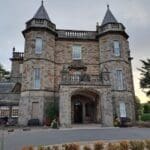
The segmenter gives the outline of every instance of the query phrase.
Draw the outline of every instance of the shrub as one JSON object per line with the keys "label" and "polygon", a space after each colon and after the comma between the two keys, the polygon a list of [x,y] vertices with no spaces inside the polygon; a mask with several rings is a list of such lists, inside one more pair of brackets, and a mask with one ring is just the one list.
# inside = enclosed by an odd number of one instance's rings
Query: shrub
{"label": "shrub", "polygon": [[128,142],[126,141],[121,141],[119,146],[119,150],[128,150],[129,148]]}
{"label": "shrub", "polygon": [[142,121],[150,121],[150,113],[146,113],[142,115],[141,118]]}
{"label": "shrub", "polygon": [[28,150],[28,148],[27,147],[23,147],[22,150]]}
{"label": "shrub", "polygon": [[119,145],[115,143],[109,143],[107,149],[108,150],[119,150]]}
{"label": "shrub", "polygon": [[104,148],[104,144],[102,142],[98,142],[94,144],[94,150],[103,150]]}
{"label": "shrub", "polygon": [[38,149],[39,150],[44,150],[44,147],[43,146],[39,146]]}
{"label": "shrub", "polygon": [[62,146],[65,148],[63,149],[68,150],[79,150],[79,145],[77,144],[67,144],[69,145],[66,144]]}
{"label": "shrub", "polygon": [[145,143],[147,150],[150,150],[150,140],[145,140]]}
{"label": "shrub", "polygon": [[130,146],[131,150],[144,150],[144,142],[142,141],[130,141]]}
{"label": "shrub", "polygon": [[33,146],[29,146],[28,149],[29,150],[34,150],[34,147]]}
{"label": "shrub", "polygon": [[49,146],[44,149],[46,150],[52,150],[51,147],[50,148]]}
{"label": "shrub", "polygon": [[59,146],[53,146],[52,150],[59,150]]}
{"label": "shrub", "polygon": [[90,146],[85,145],[83,149],[84,150],[92,150]]}

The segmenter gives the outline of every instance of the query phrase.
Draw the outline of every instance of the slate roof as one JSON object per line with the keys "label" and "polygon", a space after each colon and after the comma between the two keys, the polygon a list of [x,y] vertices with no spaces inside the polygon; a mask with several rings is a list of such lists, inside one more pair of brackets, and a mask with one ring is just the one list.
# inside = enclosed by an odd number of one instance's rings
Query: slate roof
{"label": "slate roof", "polygon": [[42,3],[40,7],[34,16],[33,19],[44,19],[50,21],[50,19],[46,10],[43,4],[43,0]]}
{"label": "slate roof", "polygon": [[101,25],[104,25],[108,23],[118,23],[116,19],[109,8],[109,4],[107,7],[107,11]]}
{"label": "slate roof", "polygon": [[8,93],[12,92],[13,89],[16,83],[6,82],[0,82],[0,93]]}

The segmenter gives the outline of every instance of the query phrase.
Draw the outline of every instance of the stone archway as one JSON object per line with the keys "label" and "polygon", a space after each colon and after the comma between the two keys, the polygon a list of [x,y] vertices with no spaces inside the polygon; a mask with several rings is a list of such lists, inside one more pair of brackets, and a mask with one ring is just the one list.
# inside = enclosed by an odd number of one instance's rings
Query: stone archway
{"label": "stone archway", "polygon": [[78,123],[78,124],[95,123],[100,123],[101,117],[100,104],[100,100],[99,96],[96,92],[85,89],[79,89],[72,93],[71,100],[71,123],[74,124]]}
{"label": "stone archway", "polygon": [[[101,126],[113,126],[113,119],[111,93],[111,87],[109,86],[91,86],[86,85],[82,86],[82,87],[78,85],[74,86],[75,85],[69,86],[61,85],[60,88],[60,92],[59,111],[59,115],[60,123],[61,127],[71,127],[74,122],[75,122],[74,115],[74,111],[73,102],[78,102],[78,96],[83,97],[85,97],[80,101],[82,102],[81,104],[82,110],[80,107],[79,110],[80,118],[79,122],[84,123],[98,123],[103,125]],[[85,112],[86,113],[84,109],[90,109],[92,108],[88,108],[89,106],[93,105],[94,109],[91,110],[94,110],[95,111],[93,117],[89,117],[89,121],[88,118],[88,110],[87,113],[87,117],[84,116]],[[92,102],[88,104],[83,107],[83,102]],[[92,120],[90,120],[90,118],[94,119]],[[76,99],[77,97],[77,101]]]}

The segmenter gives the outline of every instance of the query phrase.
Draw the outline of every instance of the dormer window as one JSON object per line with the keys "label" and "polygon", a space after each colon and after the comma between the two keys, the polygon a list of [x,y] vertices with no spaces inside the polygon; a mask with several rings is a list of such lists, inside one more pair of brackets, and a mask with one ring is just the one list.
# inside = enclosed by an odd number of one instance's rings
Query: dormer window
{"label": "dormer window", "polygon": [[82,58],[81,50],[81,46],[79,45],[73,45],[72,50],[72,59],[75,60],[81,60]]}
{"label": "dormer window", "polygon": [[120,51],[120,42],[119,41],[115,41],[113,42],[114,52],[115,57],[116,56],[120,56],[121,52]]}
{"label": "dormer window", "polygon": [[35,53],[37,54],[41,54],[42,52],[43,46],[43,42],[42,38],[37,37],[35,41]]}

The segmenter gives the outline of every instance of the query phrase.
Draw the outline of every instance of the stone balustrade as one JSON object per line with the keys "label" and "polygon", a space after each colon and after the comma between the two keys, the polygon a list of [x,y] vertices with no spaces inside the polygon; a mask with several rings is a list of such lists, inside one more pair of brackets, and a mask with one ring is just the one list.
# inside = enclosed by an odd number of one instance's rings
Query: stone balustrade
{"label": "stone balustrade", "polygon": [[81,84],[82,85],[87,85],[85,84],[90,85],[110,85],[109,76],[109,74],[107,73],[102,73],[101,77],[100,75],[90,75],[86,74],[80,75],[76,75],[62,74],[62,77],[61,84],[66,85],[77,85]]}
{"label": "stone balustrade", "polygon": [[32,20],[26,23],[26,29],[33,27],[42,27],[47,28],[55,32],[56,27],[55,24],[54,24],[51,22],[46,20],[38,19],[34,19],[36,20]]}
{"label": "stone balustrade", "polygon": [[58,38],[63,38],[78,39],[90,39],[93,40],[91,39],[95,40],[96,38],[96,32],[94,31],[84,31],[70,30],[57,30],[58,36]]}
{"label": "stone balustrade", "polygon": [[120,23],[110,23],[99,27],[98,30],[99,35],[100,34],[108,31],[125,31],[125,27]]}

